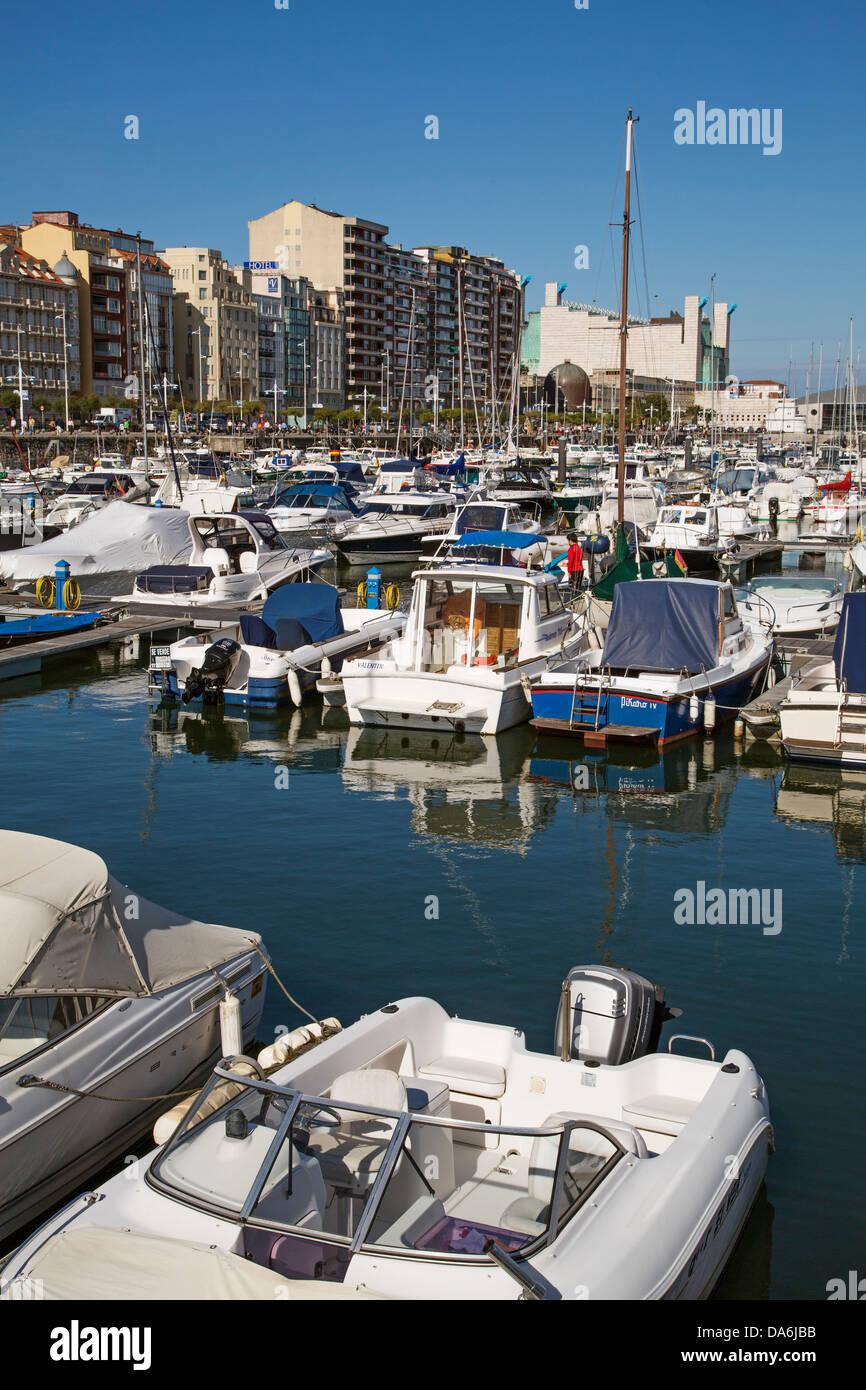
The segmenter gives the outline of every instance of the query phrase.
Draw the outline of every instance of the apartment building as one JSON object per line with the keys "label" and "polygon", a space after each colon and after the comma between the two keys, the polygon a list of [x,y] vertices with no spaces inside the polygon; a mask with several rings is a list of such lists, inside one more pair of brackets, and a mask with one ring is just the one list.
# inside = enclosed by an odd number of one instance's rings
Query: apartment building
{"label": "apartment building", "polygon": [[409,414],[410,399],[414,408],[422,405],[435,406],[436,378],[431,362],[431,299],[425,260],[413,252],[404,250],[401,245],[386,245],[384,311],[385,336],[383,369],[380,382],[372,394],[388,415]]}
{"label": "apartment building", "polygon": [[252,288],[251,271],[231,267],[218,249],[203,247],[171,247],[160,252],[161,259],[169,266],[174,287],[173,314],[176,378],[187,402],[223,400],[241,402],[259,397],[259,344],[258,311]]}
{"label": "apartment building", "polygon": [[78,273],[69,260],[61,257],[54,266],[23,249],[20,243],[20,228],[0,225],[0,383],[4,390],[21,390],[21,413],[25,418],[31,413],[40,418],[32,404],[34,397],[39,394],[62,403],[66,389],[71,395],[81,391]]}
{"label": "apartment building", "polygon": [[341,291],[344,317],[344,385],[346,396],[351,399],[375,392],[380,384],[386,343],[385,324],[385,240],[388,230],[385,225],[316,208],[294,200],[249,223],[250,260],[276,261],[284,274],[308,280],[317,291]]}

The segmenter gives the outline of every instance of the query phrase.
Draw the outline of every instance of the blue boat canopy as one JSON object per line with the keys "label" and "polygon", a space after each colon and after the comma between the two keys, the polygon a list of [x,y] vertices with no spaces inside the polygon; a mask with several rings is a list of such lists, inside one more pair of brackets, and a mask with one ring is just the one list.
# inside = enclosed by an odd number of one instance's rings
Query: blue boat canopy
{"label": "blue boat canopy", "polygon": [[453,543],[455,547],[486,547],[505,548],[511,550],[523,549],[534,544],[538,544],[541,538],[535,534],[520,532],[496,531],[468,531],[461,535]]}
{"label": "blue boat canopy", "polygon": [[674,580],[663,578],[620,583],[614,589],[613,604],[600,666],[620,670],[640,670],[695,674],[719,665],[719,625],[721,585],[706,581]]}
{"label": "blue boat canopy", "polygon": [[291,582],[274,591],[265,602],[260,619],[250,615],[242,615],[241,624],[244,641],[252,645],[266,646],[282,651],[289,651],[310,643],[321,643],[342,634],[344,630],[340,606],[340,597],[337,588],[324,584]]}
{"label": "blue boat canopy", "polygon": [[411,459],[401,459],[384,462],[379,465],[379,471],[383,473],[398,472],[410,472],[421,466],[417,460]]}
{"label": "blue boat canopy", "polygon": [[845,593],[840,620],[836,635],[833,656],[837,680],[844,681],[849,693],[866,694],[866,592]]}

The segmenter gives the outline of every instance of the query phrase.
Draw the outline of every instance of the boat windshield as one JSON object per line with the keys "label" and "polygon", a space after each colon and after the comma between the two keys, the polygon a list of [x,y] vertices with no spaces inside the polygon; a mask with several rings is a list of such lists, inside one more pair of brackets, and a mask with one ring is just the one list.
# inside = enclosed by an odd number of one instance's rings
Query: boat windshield
{"label": "boat windshield", "polygon": [[423,637],[417,670],[441,672],[454,665],[494,666],[500,669],[515,666],[519,656],[521,616],[524,586],[499,579],[458,581],[454,579],[431,578],[424,583],[421,597]]}
{"label": "boat windshield", "polygon": [[754,592],[785,592],[790,591],[810,593],[829,594],[839,590],[840,584],[838,580],[822,575],[787,574],[780,576],[758,576],[752,579],[749,588]]}
{"label": "boat windshield", "polygon": [[491,1239],[507,1251],[526,1253],[554,1239],[591,1191],[607,1177],[626,1151],[617,1139],[594,1120],[555,1118],[545,1127],[525,1130],[451,1119],[441,1105],[443,1086],[405,1078],[405,1109],[392,1111],[344,1102],[339,1096],[308,1097],[267,1082],[233,1080],[219,1068],[191,1114],[150,1166],[148,1181],[175,1199],[242,1222],[246,1257],[294,1277],[340,1278],[351,1255],[358,1250],[459,1260],[478,1259]]}

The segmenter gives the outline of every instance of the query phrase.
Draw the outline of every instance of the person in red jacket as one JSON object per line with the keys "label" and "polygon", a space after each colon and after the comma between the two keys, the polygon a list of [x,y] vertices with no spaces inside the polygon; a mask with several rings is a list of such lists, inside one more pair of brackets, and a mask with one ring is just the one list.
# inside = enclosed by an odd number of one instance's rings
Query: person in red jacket
{"label": "person in red jacket", "polygon": [[573,592],[579,592],[583,584],[584,570],[584,553],[576,534],[572,532],[567,537],[569,543],[566,561],[566,570]]}

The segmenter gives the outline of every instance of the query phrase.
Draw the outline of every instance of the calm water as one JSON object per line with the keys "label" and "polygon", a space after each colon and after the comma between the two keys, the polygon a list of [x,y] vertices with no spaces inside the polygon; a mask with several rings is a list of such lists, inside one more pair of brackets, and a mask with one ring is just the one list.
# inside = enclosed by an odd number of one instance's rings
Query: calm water
{"label": "calm water", "polygon": [[[777,1137],[764,1200],[758,1207],[720,1293],[726,1297],[824,1298],[827,1280],[862,1266],[864,1223],[860,1190],[864,1129],[859,1028],[864,992],[863,952],[857,947],[864,888],[866,778],[791,769],[767,746],[735,747],[729,735],[685,745],[660,758],[648,752],[593,753],[519,729],[496,741],[409,733],[395,736],[349,730],[341,714],[320,709],[249,720],[153,709],[143,668],[97,653],[1,692],[0,735],[6,827],[74,840],[100,853],[118,877],[172,909],[261,931],[289,988],[318,1017],[335,1014],[346,1023],[400,995],[430,994],[456,1014],[523,1027],[531,1047],[550,1050],[560,981],[570,965],[601,961],[628,966],[666,986],[668,1001],[684,1009],[681,1029],[749,1052],[767,1080]],[[702,880],[710,887],[782,889],[783,931],[765,936],[760,926],[679,926],[674,921],[674,891]],[[261,1033],[299,1023],[272,982]],[[433,894],[438,900],[438,921],[424,914]]]}

